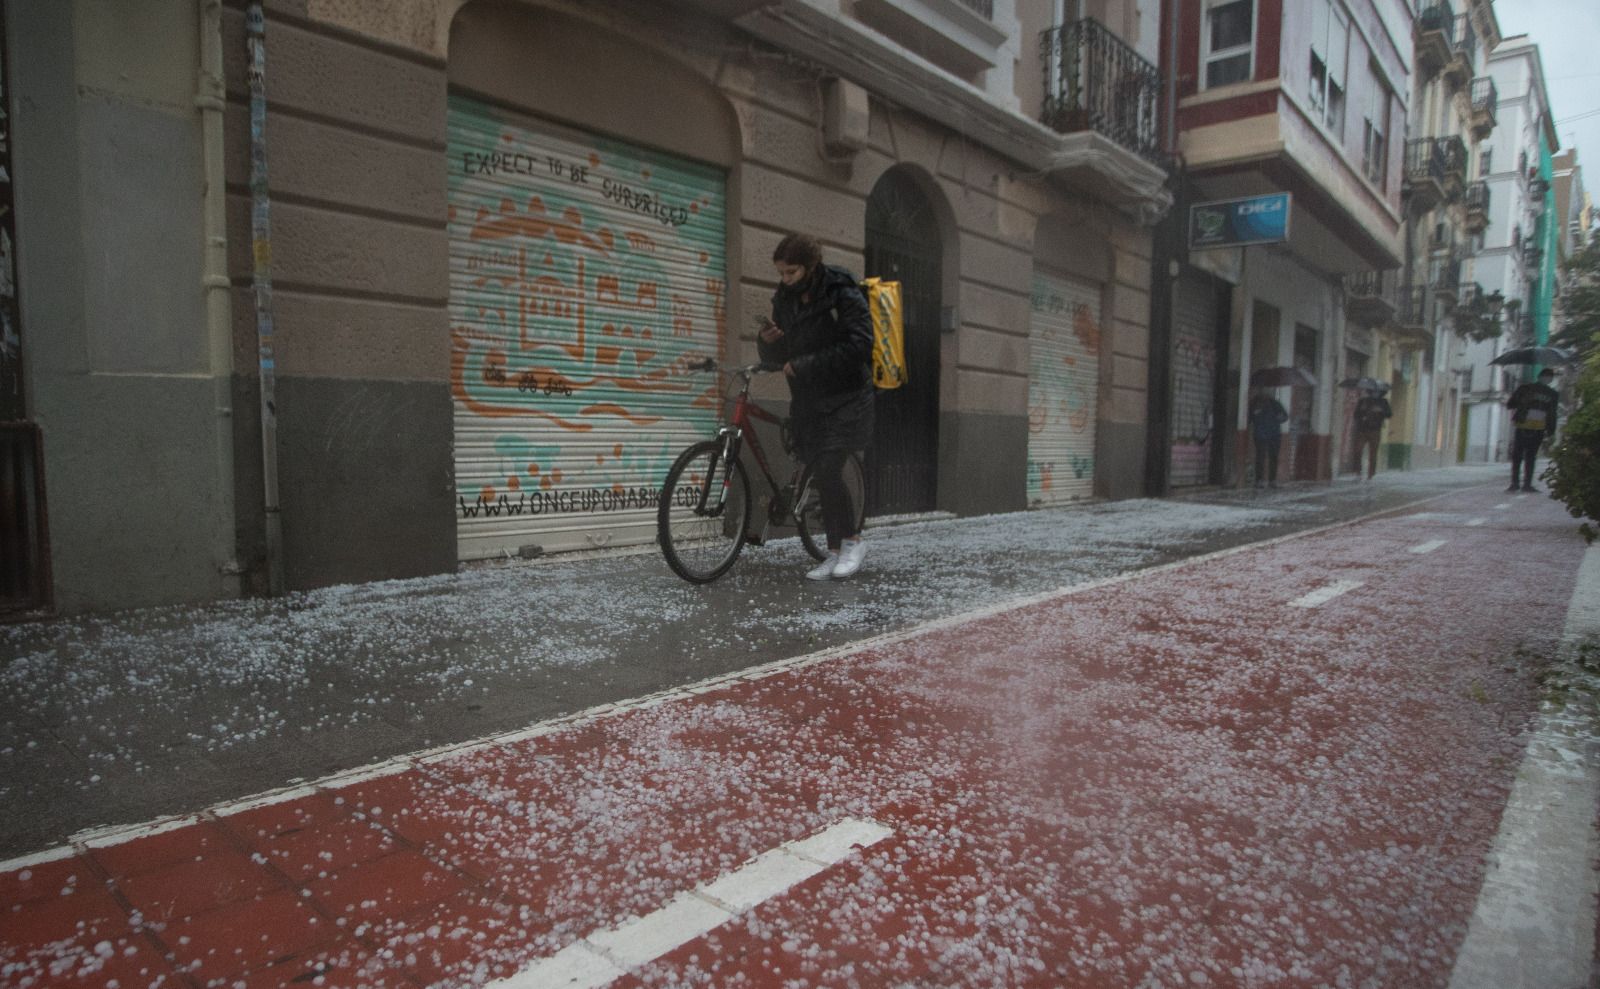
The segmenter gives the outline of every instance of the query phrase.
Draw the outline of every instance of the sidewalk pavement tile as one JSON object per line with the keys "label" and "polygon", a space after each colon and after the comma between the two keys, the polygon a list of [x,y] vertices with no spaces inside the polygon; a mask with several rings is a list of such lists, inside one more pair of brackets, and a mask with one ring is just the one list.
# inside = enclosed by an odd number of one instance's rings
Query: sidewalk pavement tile
{"label": "sidewalk pavement tile", "polygon": [[372,925],[389,916],[412,912],[425,904],[437,902],[465,888],[467,882],[412,849],[403,849],[387,856],[342,870],[336,875],[308,883],[306,888],[314,899],[341,928],[360,936]]}
{"label": "sidewalk pavement tile", "polygon": [[239,902],[165,925],[157,934],[167,946],[180,970],[199,981],[223,978],[265,966],[275,960],[303,952],[319,944],[336,940],[340,936],[336,926],[318,913],[297,890],[279,889],[253,899]]}
{"label": "sidewalk pavement tile", "polygon": [[117,887],[133,908],[141,912],[148,923],[165,923],[197,915],[262,894],[282,883],[262,862],[254,861],[243,852],[231,849],[218,849],[189,860],[116,879]]}
{"label": "sidewalk pavement tile", "polygon": [[335,803],[335,798],[324,792],[299,799],[249,810],[223,819],[223,824],[293,882],[300,883],[329,877],[338,871],[391,854],[401,848],[396,840],[374,823]]}

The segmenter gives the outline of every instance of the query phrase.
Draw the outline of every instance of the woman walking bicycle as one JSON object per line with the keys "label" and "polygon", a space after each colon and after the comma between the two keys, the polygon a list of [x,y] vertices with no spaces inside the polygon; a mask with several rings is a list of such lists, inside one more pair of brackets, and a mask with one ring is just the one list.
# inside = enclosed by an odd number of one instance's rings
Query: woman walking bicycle
{"label": "woman walking bicycle", "polygon": [[772,298],[772,315],[759,333],[758,347],[762,360],[783,366],[791,394],[790,418],[796,453],[801,462],[814,461],[828,548],[828,558],[806,574],[813,581],[848,577],[859,571],[866,551],[858,525],[859,514],[842,474],[852,452],[864,450],[872,437],[874,390],[871,374],[872,329],[869,309],[852,273],[823,263],[820,244],[810,235],[791,233],[782,239],[771,256],[781,284]]}

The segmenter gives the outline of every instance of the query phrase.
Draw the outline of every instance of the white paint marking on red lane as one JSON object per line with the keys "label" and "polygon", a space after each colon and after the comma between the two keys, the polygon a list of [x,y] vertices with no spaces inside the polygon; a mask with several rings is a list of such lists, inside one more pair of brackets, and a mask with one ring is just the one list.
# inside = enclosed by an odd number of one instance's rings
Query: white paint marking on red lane
{"label": "white paint marking on red lane", "polygon": [[[1600,768],[1594,759],[1593,728],[1596,706],[1594,694],[1574,690],[1573,699],[1559,707],[1547,703],[1536,723],[1493,845],[1478,902],[1449,984],[1450,989],[1539,989],[1590,984],[1600,880],[1594,868],[1600,849],[1595,830],[1595,808],[1600,798]],[[1564,648],[1574,652],[1600,634],[1600,548],[1586,550],[1569,606],[1564,631]]]}
{"label": "white paint marking on red lane", "polygon": [[1474,527],[1477,526],[1481,526],[1487,523],[1488,519],[1484,517],[1479,517],[1468,520],[1465,525]]}
{"label": "white paint marking on red lane", "polygon": [[1440,539],[1435,539],[1410,547],[1409,552],[1420,555],[1430,553],[1446,544],[1448,540]]}
{"label": "white paint marking on red lane", "polygon": [[536,961],[515,975],[489,984],[488,989],[541,989],[558,986],[567,989],[597,989],[697,938],[847,858],[857,848],[867,848],[894,833],[875,821],[851,818],[840,821],[818,834],[781,845],[753,858],[743,866],[689,892],[679,894],[664,907],[610,929],[593,933],[550,956]]}
{"label": "white paint marking on red lane", "polygon": [[1348,592],[1364,585],[1364,581],[1358,580],[1342,580],[1326,585],[1288,603],[1291,607],[1311,608],[1320,606]]}

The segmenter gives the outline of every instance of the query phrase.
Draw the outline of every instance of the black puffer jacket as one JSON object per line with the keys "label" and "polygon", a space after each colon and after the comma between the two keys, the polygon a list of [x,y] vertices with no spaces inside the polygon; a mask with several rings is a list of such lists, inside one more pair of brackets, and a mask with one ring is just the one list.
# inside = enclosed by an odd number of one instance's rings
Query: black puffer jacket
{"label": "black puffer jacket", "polygon": [[772,319],[785,333],[775,344],[757,340],[762,361],[791,364],[795,374],[788,379],[792,398],[791,418],[797,453],[804,460],[826,450],[864,450],[872,439],[874,388],[871,376],[872,329],[869,309],[853,275],[844,269],[819,264],[810,279],[794,287],[780,286],[772,301]]}

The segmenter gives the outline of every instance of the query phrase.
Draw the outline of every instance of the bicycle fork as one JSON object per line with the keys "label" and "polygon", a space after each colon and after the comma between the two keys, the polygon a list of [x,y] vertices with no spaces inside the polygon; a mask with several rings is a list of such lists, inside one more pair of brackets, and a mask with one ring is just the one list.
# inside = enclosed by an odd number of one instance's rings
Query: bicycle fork
{"label": "bicycle fork", "polygon": [[[724,426],[717,435],[722,448],[709,465],[695,513],[700,515],[719,514],[725,505],[733,476],[733,464],[737,463],[742,441],[742,431],[736,426]],[[721,478],[718,484],[719,465]]]}

